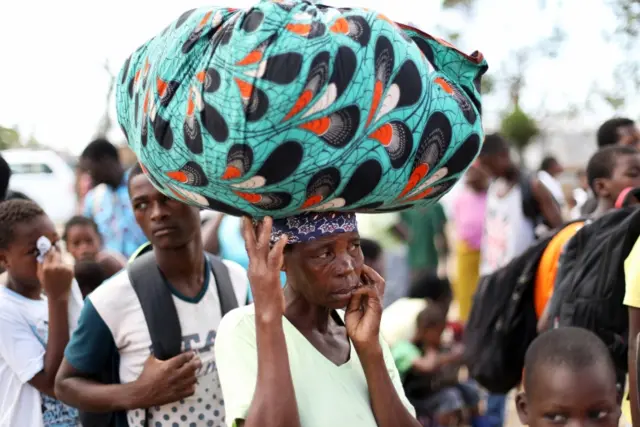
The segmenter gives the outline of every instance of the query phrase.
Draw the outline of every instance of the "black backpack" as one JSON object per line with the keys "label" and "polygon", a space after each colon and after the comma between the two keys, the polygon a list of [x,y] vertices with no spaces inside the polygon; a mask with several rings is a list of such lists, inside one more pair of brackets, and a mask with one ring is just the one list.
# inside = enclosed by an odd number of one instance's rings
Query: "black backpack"
{"label": "black backpack", "polygon": [[[166,285],[166,281],[157,265],[154,253],[150,245],[139,253],[136,259],[129,263],[127,269],[131,283],[138,297],[149,330],[154,356],[160,360],[167,360],[181,353],[182,334],[179,320],[170,289]],[[222,316],[238,307],[238,303],[228,269],[217,256],[205,253],[216,281]],[[80,419],[84,427],[128,427],[126,412],[108,413],[89,413],[81,412]],[[116,353],[111,359],[110,366],[96,379],[105,384],[119,384],[119,358]],[[149,414],[145,408],[145,420],[143,426],[149,427]]]}
{"label": "black backpack", "polygon": [[625,288],[624,263],[640,234],[640,209],[628,207],[607,214],[579,230],[566,246],[564,257],[558,274],[562,274],[562,280],[556,284],[550,313],[558,326],[573,326],[585,328],[597,334],[608,347],[619,373],[627,371],[628,333],[628,313],[623,304]]}
{"label": "black backpack", "polygon": [[464,359],[470,376],[491,393],[503,394],[508,392],[520,383],[524,364],[524,356],[529,345],[537,335],[537,319],[533,298],[536,274],[541,257],[550,241],[560,228],[544,236],[533,244],[522,254],[494,273],[481,277],[474,298],[472,309],[464,332],[465,355]]}

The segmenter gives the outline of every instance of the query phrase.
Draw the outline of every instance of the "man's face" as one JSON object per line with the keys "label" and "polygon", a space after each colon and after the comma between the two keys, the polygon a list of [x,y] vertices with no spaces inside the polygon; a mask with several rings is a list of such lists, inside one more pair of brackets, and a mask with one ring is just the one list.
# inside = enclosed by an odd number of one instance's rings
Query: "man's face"
{"label": "man's face", "polygon": [[596,188],[599,197],[607,198],[614,202],[623,190],[630,187],[635,188],[640,187],[640,153],[633,155],[620,155],[616,157],[614,169],[611,174],[611,178],[596,180]]}
{"label": "man's face", "polygon": [[84,171],[88,173],[94,185],[102,184],[111,182],[111,179],[113,175],[113,162],[105,159],[103,162],[99,162],[91,160],[87,158],[81,158],[79,161],[79,168]]}
{"label": "man's face", "polygon": [[184,246],[193,240],[200,238],[200,218],[198,208],[190,206],[170,198],[158,191],[144,174],[139,174],[130,180],[129,191],[136,221],[152,244],[154,248],[165,249],[174,249]]}

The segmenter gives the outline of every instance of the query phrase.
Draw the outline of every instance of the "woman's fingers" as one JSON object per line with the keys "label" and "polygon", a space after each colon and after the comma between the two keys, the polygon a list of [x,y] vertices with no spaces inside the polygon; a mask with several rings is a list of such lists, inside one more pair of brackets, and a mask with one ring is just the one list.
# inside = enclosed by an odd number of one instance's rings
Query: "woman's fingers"
{"label": "woman's fingers", "polygon": [[273,221],[271,217],[265,217],[262,221],[262,226],[258,237],[260,245],[266,245],[266,247],[269,247],[272,230]]}
{"label": "woman's fingers", "polygon": [[281,235],[279,239],[269,253],[269,265],[273,268],[279,271],[282,267],[284,256],[284,250],[286,246],[288,239],[288,235]]}
{"label": "woman's fingers", "polygon": [[256,238],[255,229],[251,218],[245,216],[242,220],[242,234],[245,241],[245,246],[248,254],[250,258],[255,256],[256,246]]}

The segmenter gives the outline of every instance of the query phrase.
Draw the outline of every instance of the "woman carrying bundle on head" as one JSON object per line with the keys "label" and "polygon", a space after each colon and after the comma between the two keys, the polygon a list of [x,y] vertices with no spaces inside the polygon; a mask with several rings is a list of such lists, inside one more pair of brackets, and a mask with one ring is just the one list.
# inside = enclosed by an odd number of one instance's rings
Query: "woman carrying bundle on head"
{"label": "woman carrying bundle on head", "polygon": [[[243,232],[249,257],[249,277],[255,305],[228,313],[217,332],[216,353],[228,426],[295,427],[413,427],[419,425],[403,393],[396,368],[379,331],[384,279],[364,263],[354,213],[384,213],[433,204],[455,184],[479,152],[483,137],[478,87],[487,66],[481,54],[464,55],[447,43],[409,27],[398,25],[372,10],[338,9],[302,1],[264,0],[250,9],[204,8],[187,12],[152,40],[137,50],[126,62],[120,74],[117,95],[118,118],[129,143],[155,187],[171,198],[244,218]],[[278,282],[281,270],[288,276],[284,291]]]}

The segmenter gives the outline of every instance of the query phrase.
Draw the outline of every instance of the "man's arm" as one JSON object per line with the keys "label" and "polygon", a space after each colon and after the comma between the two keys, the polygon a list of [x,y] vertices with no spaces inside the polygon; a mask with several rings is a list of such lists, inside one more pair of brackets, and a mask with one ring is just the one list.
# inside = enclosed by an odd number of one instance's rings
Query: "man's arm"
{"label": "man's arm", "polygon": [[561,226],[563,222],[561,210],[549,190],[537,179],[532,180],[532,192],[540,208],[542,215],[550,227],[554,229]]}
{"label": "man's arm", "polygon": [[196,380],[195,373],[201,364],[191,353],[183,353],[167,361],[160,361],[150,356],[146,362],[143,371],[137,380],[127,384],[104,384],[95,379],[105,372],[111,370],[111,358],[115,355],[116,347],[109,329],[93,306],[91,300],[87,299],[80,318],[78,328],[74,334],[65,352],[65,357],[55,380],[55,389],[58,399],[78,409],[90,412],[112,412],[151,407],[176,401],[194,394]]}

